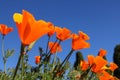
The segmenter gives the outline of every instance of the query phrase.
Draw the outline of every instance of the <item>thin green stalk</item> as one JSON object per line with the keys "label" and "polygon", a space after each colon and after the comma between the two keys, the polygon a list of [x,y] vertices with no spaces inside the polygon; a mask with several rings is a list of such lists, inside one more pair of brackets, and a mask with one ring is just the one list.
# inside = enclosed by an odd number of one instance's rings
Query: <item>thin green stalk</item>
{"label": "thin green stalk", "polygon": [[24,53],[25,46],[23,45],[21,45],[21,49],[19,58],[17,63],[13,77],[13,79],[11,80],[14,80],[17,73],[18,69],[19,68],[22,57],[23,56],[24,56],[23,52]]}
{"label": "thin green stalk", "polygon": [[21,66],[22,70],[21,75],[21,80],[23,80],[24,70],[24,55],[22,55],[21,60]]}
{"label": "thin green stalk", "polygon": [[4,65],[4,73],[6,73],[6,62],[4,50],[4,34],[2,37],[2,54]]}
{"label": "thin green stalk", "polygon": [[53,80],[54,80],[54,79],[56,75],[56,73],[57,73],[61,70],[62,70],[63,67],[69,59],[74,51],[73,48],[66,57],[58,68],[58,70],[54,73],[53,78]]}
{"label": "thin green stalk", "polygon": [[[54,69],[55,66],[54,66],[56,61],[56,57],[57,57],[57,50],[58,50],[58,47],[57,47],[57,49],[56,49],[56,53],[54,54],[53,65],[52,69]],[[61,40],[59,40],[58,44],[60,44],[61,43]],[[55,46],[53,45],[53,46]],[[58,45],[57,46],[58,46]]]}
{"label": "thin green stalk", "polygon": [[94,74],[92,71],[91,74],[88,80],[91,80],[93,78]]}
{"label": "thin green stalk", "polygon": [[17,64],[16,68],[15,69],[14,76],[13,74],[13,79],[11,80],[14,80],[17,72],[18,70],[18,68],[20,64],[21,59],[23,54],[20,54]]}
{"label": "thin green stalk", "polygon": [[50,36],[48,36],[48,40],[46,50],[46,55],[48,51],[48,45],[50,40]]}
{"label": "thin green stalk", "polygon": [[52,71],[55,67],[56,63],[56,59],[57,55],[56,56],[57,53],[57,51],[54,55],[54,57],[52,65]]}
{"label": "thin green stalk", "polygon": [[61,62],[60,68],[57,69],[63,68],[61,67],[68,61],[74,50],[72,49],[66,57],[62,63]]}
{"label": "thin green stalk", "polygon": [[[52,48],[53,48],[55,44],[58,40],[57,38],[56,40],[51,48],[44,59],[43,58],[43,62],[49,61],[51,55],[50,52]],[[39,69],[42,65],[44,64],[39,64]],[[58,43],[60,44],[61,40],[60,42],[60,39]]]}
{"label": "thin green stalk", "polygon": [[91,69],[93,65],[91,65],[87,70],[82,73],[80,80],[83,80],[85,78],[88,80],[87,78],[89,77],[89,73],[91,72]]}

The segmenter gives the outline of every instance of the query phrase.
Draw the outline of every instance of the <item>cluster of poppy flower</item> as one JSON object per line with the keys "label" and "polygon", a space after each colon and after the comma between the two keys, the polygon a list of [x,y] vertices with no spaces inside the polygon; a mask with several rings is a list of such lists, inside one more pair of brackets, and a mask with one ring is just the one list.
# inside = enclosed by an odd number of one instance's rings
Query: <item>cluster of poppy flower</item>
{"label": "cluster of poppy flower", "polygon": [[[72,33],[69,29],[65,28],[62,28],[54,25],[53,23],[44,21],[45,20],[36,20],[32,14],[25,10],[23,10],[22,13],[16,13],[13,15],[13,19],[16,24],[18,31],[22,46],[26,47],[31,45],[32,43],[36,41],[43,36],[47,34],[49,38],[53,36],[56,32],[56,36],[57,40],[60,40],[57,42],[48,42],[48,44],[50,51],[51,54],[55,54],[57,52],[61,52],[62,50],[62,46],[61,48],[60,42],[64,42],[63,41],[71,38],[72,40],[71,49],[72,51],[76,50],[80,50],[85,48],[89,48],[90,46],[89,42],[86,41],[90,39],[88,35],[81,31],[78,32],[78,34],[74,33]],[[109,62],[102,57],[105,56],[106,52],[105,50],[101,49],[98,56],[94,57],[93,55],[88,55],[88,61],[81,61],[80,63],[80,67],[82,71],[85,71],[89,69],[93,72],[94,72],[99,75],[100,78],[100,80],[106,80],[110,79],[112,80],[113,77],[107,72],[104,70],[109,69],[112,71],[114,71],[117,67],[117,65],[113,63],[110,63],[110,67],[106,66],[108,63]],[[13,28],[9,27],[6,27],[8,26],[4,24],[0,24],[0,31],[2,34],[4,36],[10,32],[13,31]],[[35,62],[36,64],[40,64],[41,58],[41,56],[36,56],[35,58]],[[100,75],[101,73],[104,75]],[[23,56],[25,54],[24,52]]]}
{"label": "cluster of poppy flower", "polygon": [[[54,26],[54,24],[50,22],[47,22],[43,20],[35,20],[35,19],[32,14],[31,14],[28,12],[24,10],[23,9],[22,14],[18,13],[15,13],[13,16],[13,18],[17,26],[19,35],[22,43],[22,45],[27,46],[31,44],[33,42],[37,40],[41,37],[46,34],[48,34],[48,37],[51,37],[55,32],[56,34],[56,36],[58,40],[62,41],[66,40],[70,38],[72,38],[72,48],[73,50],[77,50],[90,47],[90,45],[87,41],[86,43],[86,40],[89,40],[89,36],[81,31],[80,30],[79,34],[71,33],[71,31],[69,29],[65,28],[61,28],[57,26]],[[59,43],[56,42],[55,45],[54,44],[54,42],[49,42],[49,47],[51,48],[53,44],[54,46],[51,50],[51,53],[56,53],[57,51],[61,51],[62,49]]]}
{"label": "cluster of poppy flower", "polygon": [[[89,69],[90,71],[97,74],[100,80],[115,80],[115,77],[113,75],[114,70],[119,67],[115,64],[116,63],[110,62],[108,66],[108,62],[105,58],[105,57],[107,53],[107,51],[103,49],[100,49],[99,54],[98,52],[98,56],[96,56],[96,57],[92,55],[88,55],[87,59],[88,57],[88,61],[81,61],[80,65],[81,69],[81,70],[85,71]],[[107,72],[107,70],[111,71],[111,74]]]}

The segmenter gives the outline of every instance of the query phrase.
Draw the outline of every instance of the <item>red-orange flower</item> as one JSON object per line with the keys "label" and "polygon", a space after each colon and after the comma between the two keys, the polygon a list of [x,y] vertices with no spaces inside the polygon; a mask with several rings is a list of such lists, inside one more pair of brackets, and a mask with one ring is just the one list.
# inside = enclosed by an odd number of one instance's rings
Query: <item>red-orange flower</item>
{"label": "red-orange flower", "polygon": [[114,80],[114,77],[107,72],[106,71],[102,71],[100,75],[98,76],[100,80]]}
{"label": "red-orange flower", "polygon": [[79,31],[79,37],[84,40],[89,40],[90,39],[88,35],[81,31]]}
{"label": "red-orange flower", "polygon": [[9,32],[13,31],[13,28],[11,27],[6,27],[8,26],[4,24],[0,24],[0,31],[3,36],[7,35]]}
{"label": "red-orange flower", "polygon": [[34,19],[33,15],[28,12],[24,10],[23,9],[22,14],[18,13],[15,13],[13,16],[14,22],[16,23],[18,30],[18,31],[22,44],[27,45],[28,45],[34,41],[35,41],[41,37],[49,32],[50,30],[48,26],[47,22],[46,22],[43,20],[38,20],[38,21]]}
{"label": "red-orange flower", "polygon": [[50,30],[48,33],[49,38],[51,36],[55,33],[55,29],[54,25],[50,22],[48,22],[48,26],[50,29]]}
{"label": "red-orange flower", "polygon": [[111,61],[109,69],[112,71],[113,71],[117,68],[118,68],[117,64],[116,64],[112,62]]}
{"label": "red-orange flower", "polygon": [[72,35],[72,49],[75,50],[79,50],[85,48],[89,48],[90,46],[91,45],[87,42],[85,41],[88,40],[89,40],[89,36],[86,34],[82,32],[79,32],[79,35],[75,34]]}
{"label": "red-orange flower", "polygon": [[94,61],[95,57],[93,55],[89,55],[87,56],[88,60],[88,63],[91,67],[94,63]]}
{"label": "red-orange flower", "polygon": [[81,61],[80,64],[81,70],[83,70],[83,71],[87,70],[89,66],[87,62],[88,61]]}
{"label": "red-orange flower", "polygon": [[60,44],[52,42],[49,42],[49,48],[51,53],[53,54],[57,52],[61,52],[62,50],[61,46],[60,45]]}
{"label": "red-orange flower", "polygon": [[56,35],[57,39],[61,40],[62,41],[69,39],[71,36],[71,31],[69,29],[65,28],[55,27]]}
{"label": "red-orange flower", "polygon": [[96,56],[94,60],[94,64],[92,66],[92,71],[97,73],[98,72],[103,71],[101,70],[106,70],[104,68],[107,64],[108,62],[106,60],[99,56]]}
{"label": "red-orange flower", "polygon": [[107,53],[107,51],[103,49],[100,49],[99,53],[98,54],[99,56],[104,57]]}
{"label": "red-orange flower", "polygon": [[42,57],[38,56],[35,56],[35,63],[38,64],[40,63],[40,58]]}

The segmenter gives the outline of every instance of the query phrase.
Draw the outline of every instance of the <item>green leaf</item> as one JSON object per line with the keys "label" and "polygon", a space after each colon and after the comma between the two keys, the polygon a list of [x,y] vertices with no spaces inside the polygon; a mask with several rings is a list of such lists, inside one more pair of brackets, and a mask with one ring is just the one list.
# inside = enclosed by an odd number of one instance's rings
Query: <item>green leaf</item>
{"label": "green leaf", "polygon": [[11,56],[13,55],[14,51],[14,49],[10,50],[8,49],[6,52],[5,57],[6,59]]}

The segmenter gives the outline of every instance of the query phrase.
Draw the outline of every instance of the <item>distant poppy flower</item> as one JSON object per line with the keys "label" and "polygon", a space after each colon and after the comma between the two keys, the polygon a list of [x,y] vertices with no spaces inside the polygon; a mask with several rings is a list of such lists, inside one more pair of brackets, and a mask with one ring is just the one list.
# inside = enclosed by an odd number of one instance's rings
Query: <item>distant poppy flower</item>
{"label": "distant poppy flower", "polygon": [[[89,39],[90,38],[86,35],[82,35],[83,33],[81,35],[73,34],[72,37],[72,49],[74,50],[78,50],[86,48],[89,48],[90,46],[91,45],[87,42],[85,41]],[[85,34],[85,33],[84,32],[84,34]]]}
{"label": "distant poppy flower", "polygon": [[115,80],[114,77],[107,72],[106,71],[102,71],[100,75],[98,76],[100,80]]}
{"label": "distant poppy flower", "polygon": [[81,31],[79,31],[79,37],[84,40],[89,40],[90,39],[88,35]]}
{"label": "distant poppy flower", "polygon": [[51,36],[55,33],[55,29],[54,25],[50,22],[48,22],[48,26],[50,29],[50,30],[48,33],[49,38]]}
{"label": "distant poppy flower", "polygon": [[98,54],[99,56],[104,57],[107,53],[107,51],[101,48]]}
{"label": "distant poppy flower", "polygon": [[81,70],[83,70],[83,71],[87,70],[89,66],[87,62],[88,61],[81,61],[80,64]]}
{"label": "distant poppy flower", "polygon": [[116,65],[113,61],[112,63],[111,61],[109,69],[112,71],[114,71],[117,67],[118,69],[117,63]]}
{"label": "distant poppy flower", "polygon": [[69,39],[71,36],[71,31],[69,29],[65,28],[61,28],[56,26],[55,28],[57,40],[58,39],[62,41]]}
{"label": "distant poppy flower", "polygon": [[46,23],[44,20],[38,20],[38,21],[34,19],[33,15],[28,12],[25,10],[24,11],[23,9],[22,14],[18,13],[15,13],[13,16],[14,22],[16,23],[18,30],[18,31],[22,44],[27,45],[28,45],[34,41],[35,41],[41,37],[49,32],[50,30],[48,27],[47,21]]}
{"label": "distant poppy flower", "polygon": [[94,61],[95,57],[93,55],[89,55],[87,56],[88,60],[88,63],[91,67],[94,63]]}
{"label": "distant poppy flower", "polygon": [[35,63],[38,64],[40,63],[40,58],[42,57],[38,56],[35,56]]}
{"label": "distant poppy flower", "polygon": [[92,71],[97,73],[98,72],[104,70],[104,68],[103,67],[107,65],[108,62],[106,60],[99,56],[96,56],[94,60],[94,63],[92,67]]}
{"label": "distant poppy flower", "polygon": [[13,31],[13,28],[11,27],[6,27],[8,26],[4,24],[0,24],[0,31],[3,36],[4,36]]}
{"label": "distant poppy flower", "polygon": [[52,42],[49,42],[49,48],[51,53],[53,54],[57,52],[61,52],[62,50],[61,46],[60,45],[60,44]]}

